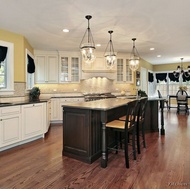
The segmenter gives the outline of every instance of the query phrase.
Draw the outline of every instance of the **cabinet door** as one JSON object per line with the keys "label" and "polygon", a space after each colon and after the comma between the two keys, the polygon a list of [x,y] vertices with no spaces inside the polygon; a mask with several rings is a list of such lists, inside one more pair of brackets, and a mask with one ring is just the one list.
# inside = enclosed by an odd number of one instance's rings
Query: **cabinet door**
{"label": "cabinet door", "polygon": [[45,83],[46,81],[46,56],[44,55],[39,55],[41,56],[36,56],[35,60],[36,64],[35,73],[35,82],[38,83]]}
{"label": "cabinet door", "polygon": [[62,56],[60,59],[60,74],[59,72],[60,77],[59,81],[60,83],[69,82],[79,82],[80,76],[80,66],[79,57],[72,57]]}
{"label": "cabinet door", "polygon": [[43,134],[44,126],[44,125],[46,122],[46,116],[45,118],[44,112],[43,103],[37,103],[35,104],[23,105],[22,108],[22,129],[23,139],[27,139],[33,137]]}
{"label": "cabinet door", "polygon": [[122,83],[126,82],[127,83],[132,83],[134,82],[134,78],[133,73],[129,67],[128,59],[122,58],[118,58],[117,61],[117,82]]}
{"label": "cabinet door", "polygon": [[59,103],[59,99],[57,98],[53,99],[51,99],[51,121],[55,121],[59,120],[59,110],[60,112]]}
{"label": "cabinet door", "polygon": [[47,57],[47,82],[50,83],[58,83],[58,57],[54,55],[50,56],[49,54]]}
{"label": "cabinet door", "polygon": [[60,82],[63,83],[61,82],[66,82],[70,81],[69,73],[70,75],[69,70],[69,58],[67,57],[61,57],[60,62],[60,75],[59,73],[60,77]]}
{"label": "cabinet door", "polygon": [[35,81],[37,83],[58,83],[58,57],[55,55],[37,55],[35,59],[36,63]]}
{"label": "cabinet door", "polygon": [[13,144],[20,141],[21,139],[21,119],[20,114],[15,115],[3,116],[2,116],[0,120],[0,146],[2,147]]}
{"label": "cabinet door", "polygon": [[77,57],[72,57],[71,60],[71,82],[79,82],[79,72],[80,74],[79,69],[80,71],[79,58]]}

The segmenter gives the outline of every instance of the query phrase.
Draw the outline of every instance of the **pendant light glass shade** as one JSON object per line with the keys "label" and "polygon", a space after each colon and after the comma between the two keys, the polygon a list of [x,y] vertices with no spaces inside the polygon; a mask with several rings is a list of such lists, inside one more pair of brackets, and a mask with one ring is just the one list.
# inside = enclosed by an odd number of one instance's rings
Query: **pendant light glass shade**
{"label": "pendant light glass shade", "polygon": [[140,58],[137,50],[135,46],[135,42],[136,38],[132,38],[133,42],[133,46],[129,61],[129,67],[132,71],[136,71],[139,67],[139,62]]}
{"label": "pendant light glass shade", "polygon": [[112,35],[113,31],[108,31],[108,32],[110,35],[110,39],[106,48],[105,52],[106,66],[111,69],[113,68],[116,62],[116,54],[115,56],[112,40]]}
{"label": "pendant light glass shade", "polygon": [[94,54],[95,49],[95,45],[92,34],[90,28],[89,20],[93,17],[89,15],[88,15],[85,17],[88,21],[88,28],[86,30],[81,42],[80,46],[82,57],[85,62],[85,63],[90,64],[93,62],[94,62],[95,58],[96,58]]}

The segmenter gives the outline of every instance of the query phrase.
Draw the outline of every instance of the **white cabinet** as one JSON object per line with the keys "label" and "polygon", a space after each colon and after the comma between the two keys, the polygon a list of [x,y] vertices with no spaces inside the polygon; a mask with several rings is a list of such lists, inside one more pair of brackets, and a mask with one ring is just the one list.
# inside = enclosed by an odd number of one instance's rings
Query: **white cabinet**
{"label": "white cabinet", "polygon": [[44,127],[46,123],[46,112],[44,112],[44,103],[33,103],[35,104],[31,104],[23,105],[22,108],[22,126],[23,124],[22,131],[22,137],[24,140],[29,138],[37,136],[43,134],[45,129]]}
{"label": "white cabinet", "polygon": [[63,108],[62,106],[67,104],[76,103],[84,102],[84,97],[72,97],[74,98],[70,97],[65,97],[63,98],[52,98],[51,101],[51,122],[62,122],[63,118]]}
{"label": "white cabinet", "polygon": [[54,54],[37,54],[35,57],[35,63],[36,67],[35,76],[35,82],[38,83],[58,83],[58,55]]}
{"label": "white cabinet", "polygon": [[52,98],[51,101],[51,122],[54,121],[52,122],[59,120],[59,110],[60,112],[59,105],[59,98]]}
{"label": "white cabinet", "polygon": [[124,58],[117,58],[117,82],[120,83],[124,83],[124,82],[128,83],[132,83],[134,82],[134,78],[133,71],[130,70],[129,66],[128,59]]}
{"label": "white cabinet", "polygon": [[13,144],[14,143],[19,142],[21,139],[21,121],[20,106],[12,106],[10,107],[4,107],[0,108],[0,147],[2,147]]}
{"label": "white cabinet", "polygon": [[70,82],[75,83],[79,82],[80,78],[80,58],[78,54],[77,53],[73,53],[73,54],[69,56],[68,54],[60,53],[59,64],[59,83],[65,83]]}

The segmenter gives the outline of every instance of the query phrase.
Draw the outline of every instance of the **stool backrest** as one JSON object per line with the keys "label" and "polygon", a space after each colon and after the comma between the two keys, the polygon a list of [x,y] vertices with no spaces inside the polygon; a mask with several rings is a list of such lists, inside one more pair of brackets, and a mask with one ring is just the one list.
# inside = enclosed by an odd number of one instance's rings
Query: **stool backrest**
{"label": "stool backrest", "polygon": [[138,117],[139,118],[143,120],[144,120],[145,116],[145,111],[147,103],[148,98],[141,98],[140,101],[140,105]]}
{"label": "stool backrest", "polygon": [[126,116],[125,125],[125,129],[127,130],[135,126],[136,122],[136,118],[138,115],[139,110],[140,106],[139,100],[135,100],[130,102],[126,105]]}

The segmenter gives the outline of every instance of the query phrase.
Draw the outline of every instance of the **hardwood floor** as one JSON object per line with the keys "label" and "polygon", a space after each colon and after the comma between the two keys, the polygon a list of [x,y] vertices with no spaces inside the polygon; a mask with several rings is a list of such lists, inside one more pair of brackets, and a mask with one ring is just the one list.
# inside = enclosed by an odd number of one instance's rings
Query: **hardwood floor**
{"label": "hardwood floor", "polygon": [[96,189],[121,189],[126,189],[130,188],[137,189],[166,189],[164,188],[186,189],[190,188],[190,152],[189,148],[190,142],[190,116],[182,115],[177,115],[175,110],[171,109],[168,113],[166,109],[164,113],[166,134],[162,136],[158,133],[147,133],[146,135],[147,149],[141,149],[141,154],[137,156],[137,160],[135,162],[131,157],[129,170],[125,168],[124,157],[122,153],[109,155],[108,167],[104,169],[100,167],[100,159],[90,165],[79,161],[62,156],[62,125],[52,125],[50,130],[44,139],[41,139],[0,153],[0,188],[3,189],[55,189],[78,188],[83,189],[87,188]]}

